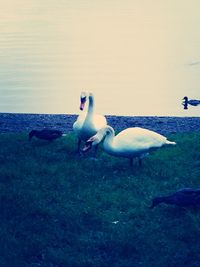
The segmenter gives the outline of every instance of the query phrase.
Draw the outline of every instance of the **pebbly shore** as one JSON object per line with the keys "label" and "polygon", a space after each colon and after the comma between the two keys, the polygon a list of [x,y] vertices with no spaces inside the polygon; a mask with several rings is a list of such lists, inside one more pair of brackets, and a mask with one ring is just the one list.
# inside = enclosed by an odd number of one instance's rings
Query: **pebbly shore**
{"label": "pebbly shore", "polygon": [[[112,116],[108,115],[106,117],[109,125],[113,127],[117,131],[119,131],[129,127],[141,127],[149,129],[157,132],[163,134],[170,134],[188,132],[200,131],[200,117],[174,117],[140,116]],[[28,132],[33,129],[37,129],[39,130],[44,128],[57,129],[63,131],[64,133],[72,131],[72,127],[78,115],[52,114],[33,114],[11,113],[0,113],[0,133],[11,133]]]}

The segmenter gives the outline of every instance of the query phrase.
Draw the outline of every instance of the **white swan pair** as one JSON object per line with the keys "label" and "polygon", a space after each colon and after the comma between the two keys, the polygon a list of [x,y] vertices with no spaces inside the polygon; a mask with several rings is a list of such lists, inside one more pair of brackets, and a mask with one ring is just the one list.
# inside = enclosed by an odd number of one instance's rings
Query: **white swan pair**
{"label": "white swan pair", "polygon": [[[79,141],[78,149],[80,152],[80,144],[81,140],[87,141],[82,151],[88,151],[92,146],[95,147],[102,141],[104,140],[103,145],[104,149],[108,154],[121,157],[130,158],[130,163],[132,166],[133,158],[138,157],[140,165],[142,159],[147,153],[151,151],[159,148],[165,145],[175,145],[175,142],[168,141],[166,137],[155,132],[147,129],[137,127],[129,128],[125,129],[115,136],[115,132],[113,128],[107,125],[106,124],[106,120],[104,116],[96,115],[94,113],[93,106],[94,102],[93,95],[89,93],[89,104],[88,111],[85,115],[80,115],[76,121],[73,126],[74,130],[78,135]],[[81,96],[81,108],[87,97],[84,93]]]}

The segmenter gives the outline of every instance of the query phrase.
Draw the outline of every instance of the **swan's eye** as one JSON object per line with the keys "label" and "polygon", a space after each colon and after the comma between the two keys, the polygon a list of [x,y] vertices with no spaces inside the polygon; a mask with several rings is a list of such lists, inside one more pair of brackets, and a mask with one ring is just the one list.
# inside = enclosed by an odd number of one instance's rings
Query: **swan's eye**
{"label": "swan's eye", "polygon": [[110,133],[110,131],[106,131],[106,134],[109,135]]}

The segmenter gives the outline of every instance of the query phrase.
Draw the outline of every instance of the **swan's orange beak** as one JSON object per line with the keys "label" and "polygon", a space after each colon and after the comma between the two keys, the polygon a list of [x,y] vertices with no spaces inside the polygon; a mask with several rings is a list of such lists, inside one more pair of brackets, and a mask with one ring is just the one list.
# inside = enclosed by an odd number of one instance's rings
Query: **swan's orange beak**
{"label": "swan's orange beak", "polygon": [[89,138],[86,142],[82,150],[84,152],[86,152],[92,148],[93,143],[96,139],[94,135],[93,137]]}
{"label": "swan's orange beak", "polygon": [[90,142],[86,142],[82,150],[84,152],[86,152],[92,148],[92,143]]}
{"label": "swan's orange beak", "polygon": [[83,110],[85,105],[85,102],[81,102],[80,105],[80,110]]}

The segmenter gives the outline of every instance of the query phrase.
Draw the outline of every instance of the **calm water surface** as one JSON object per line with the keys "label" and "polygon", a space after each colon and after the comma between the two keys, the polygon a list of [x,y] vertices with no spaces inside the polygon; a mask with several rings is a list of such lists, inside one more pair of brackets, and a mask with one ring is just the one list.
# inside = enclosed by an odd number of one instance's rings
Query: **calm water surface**
{"label": "calm water surface", "polygon": [[200,35],[197,27],[200,23],[199,9],[200,5],[198,1],[192,4],[183,2],[180,9],[180,1],[173,1],[154,3],[150,1],[133,1],[129,0],[121,1],[92,1],[37,0],[33,1],[21,0],[9,0],[1,3],[0,16],[0,112],[53,113],[78,113],[79,95],[82,90],[92,91],[95,95],[97,112],[105,114],[128,115],[200,116],[200,107],[191,108],[187,111],[183,109],[180,103],[183,96],[187,95],[193,98],[200,98],[199,88],[200,80],[200,57],[199,53]]}

